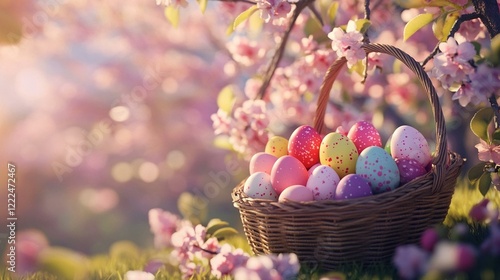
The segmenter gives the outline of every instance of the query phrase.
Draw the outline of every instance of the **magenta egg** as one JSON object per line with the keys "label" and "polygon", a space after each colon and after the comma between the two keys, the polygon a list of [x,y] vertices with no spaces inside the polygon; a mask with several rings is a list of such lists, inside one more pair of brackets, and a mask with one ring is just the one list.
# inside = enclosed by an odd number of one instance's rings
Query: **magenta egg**
{"label": "magenta egg", "polygon": [[319,151],[322,138],[316,130],[310,126],[304,125],[299,127],[294,131],[290,137],[288,144],[288,154],[296,158],[303,163],[304,166],[308,169],[319,162]]}
{"label": "magenta egg", "polygon": [[359,121],[352,126],[349,131],[347,135],[354,143],[359,153],[360,153],[366,148],[371,146],[375,146],[382,147],[382,141],[378,130],[374,127],[372,123],[365,121]]}

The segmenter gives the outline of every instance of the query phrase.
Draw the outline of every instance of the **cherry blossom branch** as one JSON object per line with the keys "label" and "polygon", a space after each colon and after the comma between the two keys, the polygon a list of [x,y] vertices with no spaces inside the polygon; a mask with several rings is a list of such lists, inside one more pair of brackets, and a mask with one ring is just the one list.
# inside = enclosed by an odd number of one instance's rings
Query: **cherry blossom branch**
{"label": "cherry blossom branch", "polygon": [[260,88],[256,98],[259,99],[264,99],[266,91],[270,84],[270,82],[283,56],[289,36],[293,28],[298,17],[304,8],[315,0],[306,0],[304,1],[300,1],[296,3],[296,7],[290,20],[289,25],[284,33],[281,41],[273,56],[264,76],[262,85]]}
{"label": "cherry blossom branch", "polygon": [[217,255],[218,253],[219,252],[212,251],[202,248],[198,245],[197,244],[193,244],[192,246],[201,250],[205,252],[213,255]]}
{"label": "cherry blossom branch", "polygon": [[365,0],[364,5],[364,18],[368,20],[370,20],[370,16],[371,12],[369,7],[370,3],[370,0]]}
{"label": "cherry blossom branch", "polygon": [[[459,17],[453,26],[448,35],[448,37],[453,37],[454,35],[459,29],[462,23],[468,21],[479,18],[479,14],[475,13],[472,13],[468,14],[464,14]],[[439,46],[441,42],[438,42],[431,53],[427,56],[421,64],[423,68],[439,51]]]}

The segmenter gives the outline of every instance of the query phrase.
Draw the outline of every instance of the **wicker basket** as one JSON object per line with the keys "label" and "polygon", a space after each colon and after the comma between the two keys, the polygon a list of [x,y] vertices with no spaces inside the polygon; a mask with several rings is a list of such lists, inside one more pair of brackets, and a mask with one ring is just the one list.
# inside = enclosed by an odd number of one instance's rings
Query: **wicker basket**
{"label": "wicker basket", "polygon": [[[392,191],[372,196],[349,200],[339,201],[329,200],[325,201],[291,202],[282,203],[265,200],[248,198],[243,192],[243,181],[232,191],[233,205],[239,210],[245,234],[255,254],[284,253],[296,253],[302,263],[317,265],[323,269],[334,269],[354,262],[364,265],[372,265],[389,261],[398,245],[418,242],[421,233],[427,228],[442,222],[446,216],[463,161],[459,155],[447,150],[445,122],[436,91],[424,70],[414,59],[400,49],[391,46],[379,44],[367,44],[363,47],[367,53],[376,52],[387,54],[400,60],[415,73],[423,85],[433,109],[436,126],[436,149],[431,171]],[[340,58],[331,65],[324,78],[320,93],[314,126],[320,133],[323,129],[326,105],[333,82],[346,62],[346,58]]]}

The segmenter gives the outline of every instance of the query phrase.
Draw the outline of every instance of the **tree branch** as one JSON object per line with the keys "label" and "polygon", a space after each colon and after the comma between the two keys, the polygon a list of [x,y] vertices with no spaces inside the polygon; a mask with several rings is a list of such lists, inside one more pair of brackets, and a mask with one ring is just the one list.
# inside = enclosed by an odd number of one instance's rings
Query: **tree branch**
{"label": "tree branch", "polygon": [[300,1],[296,3],[296,7],[290,20],[289,25],[283,35],[283,37],[273,56],[264,76],[263,82],[260,88],[256,98],[259,99],[264,99],[266,91],[270,84],[272,78],[283,56],[289,36],[293,28],[298,17],[304,8],[315,0],[306,0],[304,1]]}

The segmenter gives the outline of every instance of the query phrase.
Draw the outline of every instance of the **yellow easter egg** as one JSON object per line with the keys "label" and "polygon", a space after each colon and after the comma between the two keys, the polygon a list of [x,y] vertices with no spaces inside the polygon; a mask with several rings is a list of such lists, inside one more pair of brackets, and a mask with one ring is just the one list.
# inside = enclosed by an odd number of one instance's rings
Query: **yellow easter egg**
{"label": "yellow easter egg", "polygon": [[327,165],[334,169],[341,179],[348,174],[354,174],[356,171],[356,164],[358,157],[358,153],[357,149],[355,145],[348,137],[336,132],[333,132],[326,135],[323,139],[320,146],[320,161],[322,165]]}
{"label": "yellow easter egg", "polygon": [[278,158],[282,156],[284,156],[288,154],[288,141],[287,139],[280,136],[272,136],[268,141],[265,148],[265,153],[267,153],[273,155]]}

